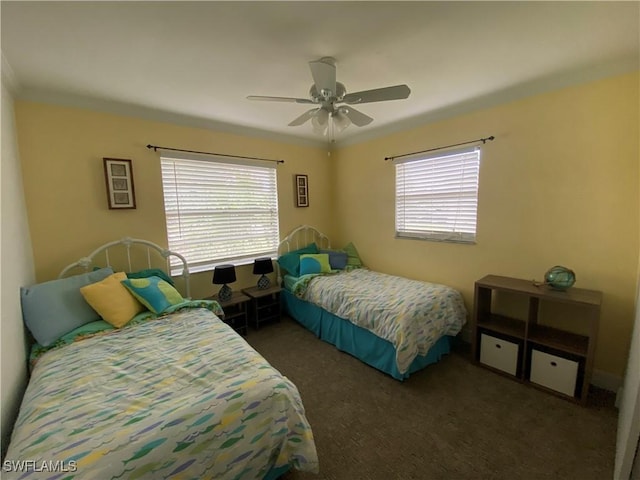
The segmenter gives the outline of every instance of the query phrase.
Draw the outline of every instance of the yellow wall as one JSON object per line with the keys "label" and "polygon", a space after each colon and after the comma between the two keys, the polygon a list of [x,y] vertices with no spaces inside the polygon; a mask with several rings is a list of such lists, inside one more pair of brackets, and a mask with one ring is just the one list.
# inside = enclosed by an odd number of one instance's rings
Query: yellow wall
{"label": "yellow wall", "polygon": [[[604,300],[595,368],[621,377],[628,350],[632,321],[639,245],[638,73],[560,90],[446,120],[337,150],[329,158],[324,148],[301,147],[271,141],[108,114],[20,101],[16,102],[16,119],[26,198],[38,281],[53,279],[63,266],[102,243],[125,236],[143,237],[165,246],[166,238],[158,155],[144,147],[149,143],[205,151],[283,159],[287,162],[278,168],[281,237],[301,223],[312,224],[328,234],[336,247],[353,240],[365,262],[373,269],[418,279],[444,283],[462,290],[469,311],[473,303],[473,281],[489,273],[541,280],[546,269],[559,263],[575,269],[578,287],[603,290]],[[495,134],[496,140],[483,148],[480,181],[477,245],[467,245],[394,239],[394,166],[383,157],[444,145]],[[133,160],[138,209],[130,211],[110,211],[107,207],[101,157],[129,158]],[[292,175],[296,172],[309,174],[311,208],[294,208]],[[205,297],[218,289],[210,284],[210,273],[194,275],[192,296]],[[255,284],[256,279],[248,267],[240,267],[234,289]]]}
{"label": "yellow wall", "polygon": [[[277,167],[281,237],[302,223],[312,224],[329,233],[333,233],[331,218],[332,185],[329,179],[331,161],[323,149],[290,145],[272,141],[73,108],[18,101],[15,106],[18,137],[23,169],[25,193],[35,261],[37,281],[54,279],[62,268],[102,244],[126,236],[149,239],[163,246],[167,246],[159,155],[145,147],[149,143],[164,146],[286,160]],[[103,157],[132,159],[137,203],[136,210],[108,210],[103,168]],[[293,194],[293,174],[309,174],[310,208],[295,208]],[[213,294],[219,287],[211,284],[211,272],[193,275],[191,296],[198,298]],[[238,281],[231,286],[237,289],[255,284],[257,277],[253,276],[248,265],[238,269]]]}
{"label": "yellow wall", "polygon": [[[577,275],[576,287],[602,290],[604,295],[595,368],[621,377],[625,364],[633,318],[639,239],[638,73],[564,89],[476,112],[340,149],[335,157],[336,206],[339,222],[337,245],[353,240],[365,263],[373,269],[417,279],[445,283],[461,290],[471,312],[474,281],[489,273],[541,280],[547,268],[559,264],[573,268]],[[394,238],[394,212],[395,174],[393,162],[384,162],[384,157],[495,135],[496,139],[482,149],[476,246]]]}

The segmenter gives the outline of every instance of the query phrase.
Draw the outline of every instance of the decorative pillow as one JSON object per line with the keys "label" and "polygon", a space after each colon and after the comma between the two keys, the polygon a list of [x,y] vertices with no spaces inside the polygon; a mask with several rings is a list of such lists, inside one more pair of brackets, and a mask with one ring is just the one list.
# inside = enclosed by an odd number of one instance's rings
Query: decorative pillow
{"label": "decorative pillow", "polygon": [[21,288],[21,297],[23,320],[38,343],[43,346],[48,346],[56,341],[60,337],[74,329],[92,321],[99,320],[99,316],[85,300],[79,290],[86,285],[100,281],[114,273],[112,269],[108,267],[94,271]]}
{"label": "decorative pillow", "polygon": [[147,278],[151,276],[156,276],[167,282],[172,285],[176,285],[174,281],[166,272],[161,269],[157,268],[150,268],[134,272],[130,272],[126,274],[127,278],[131,279],[132,278]]}
{"label": "decorative pillow", "polygon": [[290,252],[279,257],[277,261],[281,268],[291,275],[298,276],[300,275],[300,256],[303,254],[318,254],[319,252],[318,248],[315,242],[303,248]]}
{"label": "decorative pillow", "polygon": [[133,295],[138,300],[150,310],[154,313],[159,314],[169,307],[186,301],[175,288],[167,282],[156,276],[138,279],[126,279],[121,282]]}
{"label": "decorative pillow", "polygon": [[363,265],[356,248],[352,242],[345,246],[343,250],[348,254],[347,265],[349,266],[358,267],[362,267]]}
{"label": "decorative pillow", "polygon": [[80,288],[80,292],[93,309],[107,322],[117,328],[120,328],[126,324],[137,314],[146,308],[120,283],[128,278],[126,272],[118,272],[110,276],[99,282],[85,286]]}
{"label": "decorative pillow", "polygon": [[329,255],[325,253],[323,254],[304,254],[300,256],[300,275],[319,273],[331,273],[331,267],[329,263]]}
{"label": "decorative pillow", "polygon": [[320,250],[320,253],[324,253],[328,254],[329,258],[329,262],[332,269],[337,270],[341,270],[345,268],[347,264],[348,257],[347,253],[343,251],[331,250]]}

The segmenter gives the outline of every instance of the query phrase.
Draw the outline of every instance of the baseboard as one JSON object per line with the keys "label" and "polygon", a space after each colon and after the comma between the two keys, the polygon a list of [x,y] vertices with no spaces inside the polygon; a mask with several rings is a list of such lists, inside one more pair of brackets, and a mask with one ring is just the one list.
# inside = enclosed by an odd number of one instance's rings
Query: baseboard
{"label": "baseboard", "polygon": [[606,372],[594,369],[591,380],[591,384],[597,387],[613,392],[617,392],[622,387],[623,379],[616,375]]}

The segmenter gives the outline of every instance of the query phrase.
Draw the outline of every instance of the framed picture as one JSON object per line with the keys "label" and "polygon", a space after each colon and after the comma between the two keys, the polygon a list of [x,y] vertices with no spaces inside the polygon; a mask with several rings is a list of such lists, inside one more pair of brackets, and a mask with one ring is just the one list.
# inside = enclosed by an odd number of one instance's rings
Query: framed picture
{"label": "framed picture", "polygon": [[308,179],[307,175],[297,174],[294,176],[295,180],[295,187],[296,207],[308,207],[309,205]]}
{"label": "framed picture", "polygon": [[108,204],[110,209],[136,209],[135,194],[132,167],[132,161],[128,159],[103,158],[106,184],[107,188]]}

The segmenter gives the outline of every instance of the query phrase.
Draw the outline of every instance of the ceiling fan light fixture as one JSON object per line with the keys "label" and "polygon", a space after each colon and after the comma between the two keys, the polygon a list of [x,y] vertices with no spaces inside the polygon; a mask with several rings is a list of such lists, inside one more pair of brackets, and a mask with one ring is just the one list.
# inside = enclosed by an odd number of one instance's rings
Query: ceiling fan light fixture
{"label": "ceiling fan light fixture", "polygon": [[321,135],[326,135],[328,129],[329,119],[329,112],[323,108],[322,108],[312,117],[311,121],[314,132]]}
{"label": "ceiling fan light fixture", "polygon": [[351,120],[349,118],[346,114],[348,112],[343,112],[343,109],[339,109],[337,112],[332,115],[332,119],[334,127],[336,133],[340,133],[346,129],[351,124]]}
{"label": "ceiling fan light fixture", "polygon": [[[348,93],[344,85],[336,80],[336,60],[331,57],[323,57],[319,60],[309,62],[313,83],[309,90],[309,98],[262,96],[251,95],[246,98],[250,100],[284,102],[316,105],[311,109],[296,118],[287,125],[294,127],[299,126],[310,120],[315,134],[329,136],[331,141],[335,141],[334,135],[342,132],[351,124],[357,127],[365,127],[372,122],[373,118],[348,105],[406,99],[410,96],[411,90],[407,85],[403,84],[356,92]],[[341,103],[347,103],[342,107]]]}

